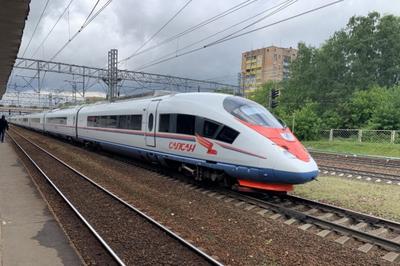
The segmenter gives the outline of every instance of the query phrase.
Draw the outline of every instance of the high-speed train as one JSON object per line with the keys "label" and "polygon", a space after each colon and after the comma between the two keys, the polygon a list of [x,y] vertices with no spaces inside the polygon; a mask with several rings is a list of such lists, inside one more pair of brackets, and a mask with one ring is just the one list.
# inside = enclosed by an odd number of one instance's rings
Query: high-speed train
{"label": "high-speed train", "polygon": [[254,102],[241,97],[215,93],[181,93],[160,96],[78,106],[70,109],[59,109],[41,113],[11,117],[10,122],[14,124],[59,136],[90,145],[99,146],[104,149],[175,168],[199,180],[208,179],[235,186],[239,188],[286,192],[293,189],[293,185],[305,183],[314,180],[318,174],[318,166],[303,146],[287,127],[283,125],[264,107]]}

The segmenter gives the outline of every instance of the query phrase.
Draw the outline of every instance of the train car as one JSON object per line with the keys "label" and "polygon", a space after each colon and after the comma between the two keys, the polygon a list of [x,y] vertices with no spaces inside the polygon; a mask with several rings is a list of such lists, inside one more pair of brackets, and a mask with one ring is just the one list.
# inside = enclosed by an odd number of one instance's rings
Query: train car
{"label": "train car", "polygon": [[29,127],[29,119],[28,115],[22,115],[18,118],[17,123],[21,126],[30,128]]}
{"label": "train car", "polygon": [[8,118],[8,122],[12,124],[18,125],[24,127],[29,127],[29,119],[28,115],[16,115],[18,116],[13,116]]}
{"label": "train car", "polygon": [[77,110],[81,107],[73,107],[75,108],[61,109],[56,109],[48,112],[43,115],[43,120],[45,121],[43,130],[48,133],[70,139],[77,139],[76,130],[76,118]]}
{"label": "train car", "polygon": [[43,131],[44,129],[44,117],[45,113],[35,113],[28,115],[28,124],[29,128],[33,129],[37,131]]}
{"label": "train car", "polygon": [[246,188],[285,192],[292,190],[294,185],[309,182],[318,176],[318,167],[306,150],[288,128],[277,120],[267,109],[252,101],[239,97],[214,93],[183,93],[151,98],[129,100],[81,106],[73,109],[55,110],[45,115],[45,131],[101,147],[113,151],[176,168],[198,179],[208,179],[234,185],[240,188]]}

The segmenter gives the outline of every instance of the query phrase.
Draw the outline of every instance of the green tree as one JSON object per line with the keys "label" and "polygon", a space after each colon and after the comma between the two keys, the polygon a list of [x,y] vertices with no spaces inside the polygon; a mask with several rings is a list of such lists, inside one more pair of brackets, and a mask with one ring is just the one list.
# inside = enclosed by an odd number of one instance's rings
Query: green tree
{"label": "green tree", "polygon": [[324,112],[321,117],[322,122],[321,123],[321,129],[326,129],[341,128],[343,124],[343,118],[341,114],[340,114],[335,110],[328,110]]}
{"label": "green tree", "polygon": [[[400,17],[389,15],[382,16],[376,12],[372,12],[366,16],[355,16],[351,18],[345,28],[338,31],[318,48],[312,47],[300,42],[298,46],[298,57],[291,65],[291,78],[285,83],[281,102],[289,114],[302,107],[304,103],[309,100],[316,103],[315,111],[329,121],[323,124],[330,125],[340,125],[342,121],[336,119],[345,114],[342,126],[360,127],[366,125],[372,114],[371,108],[376,108],[378,103],[372,98],[365,95],[354,95],[375,86],[383,87],[382,93],[384,89],[398,85],[400,80]],[[372,100],[371,103],[357,102]],[[366,111],[361,108],[367,106]],[[344,103],[350,103],[349,107]]]}
{"label": "green tree", "polygon": [[270,91],[274,88],[280,87],[281,86],[277,83],[272,81],[269,81],[258,88],[249,92],[247,96],[248,96],[249,99],[254,101],[268,108],[269,106],[269,99]]}
{"label": "green tree", "polygon": [[400,129],[400,85],[387,91],[384,100],[381,104],[377,105],[373,112],[369,121],[368,122],[368,127],[372,129],[395,130]]}
{"label": "green tree", "polygon": [[376,108],[384,104],[388,101],[390,97],[390,93],[384,88],[375,86],[368,90],[360,91],[355,91],[349,101],[341,105],[342,115],[344,121],[344,127],[349,128],[360,128],[367,127],[369,121],[376,110]]}
{"label": "green tree", "polygon": [[318,138],[321,124],[321,120],[315,111],[317,105],[314,103],[308,102],[300,109],[294,112],[295,120],[295,135],[301,140],[314,140]]}

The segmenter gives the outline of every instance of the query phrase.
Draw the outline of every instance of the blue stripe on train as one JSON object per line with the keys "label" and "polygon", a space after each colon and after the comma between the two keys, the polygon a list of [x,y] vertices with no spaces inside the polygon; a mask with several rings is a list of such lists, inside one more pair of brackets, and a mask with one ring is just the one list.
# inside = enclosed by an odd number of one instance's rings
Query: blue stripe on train
{"label": "blue stripe on train", "polygon": [[222,162],[212,162],[191,157],[172,154],[171,153],[161,152],[129,145],[116,143],[92,138],[84,137],[83,139],[96,142],[106,149],[117,152],[121,152],[128,155],[133,155],[136,157],[143,157],[161,161],[165,159],[175,160],[178,161],[206,167],[218,170],[222,170],[234,177],[239,177],[243,179],[251,180],[260,182],[271,183],[302,184],[311,181],[316,178],[318,174],[318,170],[314,171],[301,173],[284,171],[267,168],[259,168],[240,165],[236,165]]}

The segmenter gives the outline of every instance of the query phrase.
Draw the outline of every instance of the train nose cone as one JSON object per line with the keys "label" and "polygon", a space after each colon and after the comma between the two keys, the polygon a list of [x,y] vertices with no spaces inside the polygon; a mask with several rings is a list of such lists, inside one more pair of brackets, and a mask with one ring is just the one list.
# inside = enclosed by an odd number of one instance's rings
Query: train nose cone
{"label": "train nose cone", "polygon": [[319,172],[318,169],[306,172],[291,172],[278,170],[274,170],[274,176],[285,183],[296,184],[303,184],[309,182],[313,180],[317,177]]}

